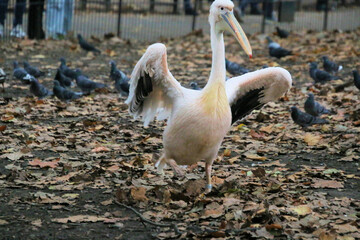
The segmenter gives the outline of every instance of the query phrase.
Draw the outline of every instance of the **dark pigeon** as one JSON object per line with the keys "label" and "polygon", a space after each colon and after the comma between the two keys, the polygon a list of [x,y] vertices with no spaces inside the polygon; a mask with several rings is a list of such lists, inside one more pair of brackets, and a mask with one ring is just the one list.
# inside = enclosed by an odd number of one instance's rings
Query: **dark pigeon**
{"label": "dark pigeon", "polygon": [[77,75],[75,71],[76,70],[71,69],[66,65],[66,61],[65,58],[60,58],[60,61],[61,63],[59,68],[62,73],[66,76],[74,80],[75,80]]}
{"label": "dark pigeon", "polygon": [[325,71],[323,71],[317,68],[317,64],[316,62],[312,62],[309,64],[310,68],[309,70],[311,78],[316,82],[314,83],[320,83],[322,84],[332,80],[338,79],[337,77],[333,76]]}
{"label": "dark pigeon", "polygon": [[290,55],[292,55],[292,52],[289,50],[283,48],[277,43],[273,41],[270,37],[266,37],[267,41],[268,39],[268,44],[269,52],[270,56],[275,57],[280,59],[281,58]]}
{"label": "dark pigeon", "polygon": [[110,73],[110,78],[115,81],[115,87],[118,92],[123,96],[128,96],[129,92],[129,87],[130,87],[129,83],[130,79],[126,76],[126,74],[121,71],[117,69],[115,61],[110,61],[111,68]]}
{"label": "dark pigeon", "polygon": [[59,82],[62,87],[69,88],[73,86],[75,84],[72,81],[72,79],[66,76],[62,73],[60,69],[58,69],[56,74],[55,76],[55,80],[59,81]]}
{"label": "dark pigeon", "polygon": [[0,83],[1,83],[3,88],[3,92],[5,92],[4,83],[7,78],[7,76],[5,72],[4,73],[3,69],[0,68]]}
{"label": "dark pigeon", "polygon": [[289,36],[289,32],[283,29],[281,29],[278,27],[276,27],[277,33],[277,35],[281,38],[287,38]]}
{"label": "dark pigeon", "polygon": [[77,99],[81,97],[82,97],[83,93],[79,92],[74,92],[69,90],[65,88],[60,85],[59,81],[55,80],[54,79],[54,83],[53,92],[56,97],[62,101],[67,102],[68,102],[72,100]]}
{"label": "dark pigeon", "polygon": [[334,62],[330,60],[329,59],[327,56],[323,56],[322,58],[323,62],[323,66],[325,70],[326,71],[332,74],[333,74],[341,70],[342,70],[343,67],[340,64],[340,66]]}
{"label": "dark pigeon", "polygon": [[235,75],[241,75],[250,72],[250,70],[245,68],[234,62],[228,61],[230,60],[225,59],[225,63],[226,69],[230,74]]}
{"label": "dark pigeon", "polygon": [[78,34],[77,36],[79,44],[81,48],[87,51],[93,51],[91,52],[101,53],[101,51],[97,49],[92,45],[87,42],[86,41],[81,35],[82,34]]}
{"label": "dark pigeon", "polygon": [[77,86],[79,87],[84,94],[90,94],[91,92],[92,91],[99,88],[104,88],[108,86],[102,83],[98,83],[91,80],[82,74],[80,70],[78,69],[76,69],[77,76],[76,81]]}
{"label": "dark pigeon", "polygon": [[309,92],[307,100],[305,101],[304,108],[306,112],[307,113],[311,114],[311,115],[316,117],[319,116],[323,114],[330,114],[331,112],[331,111],[327,109],[319,103],[316,100],[315,102],[314,96],[311,92],[310,94]]}
{"label": "dark pigeon", "polygon": [[32,77],[25,69],[19,67],[19,65],[17,61],[14,61],[13,64],[14,69],[13,72],[13,77],[14,77],[19,80],[24,84],[29,85]]}
{"label": "dark pigeon", "polygon": [[36,78],[40,77],[45,75],[45,73],[41,71],[37,68],[32,66],[26,61],[23,62],[24,68],[27,72],[28,73]]}
{"label": "dark pigeon", "polygon": [[360,90],[360,76],[357,70],[353,70],[352,73],[353,73],[354,81],[355,86]]}
{"label": "dark pigeon", "polygon": [[53,92],[47,89],[44,85],[40,84],[36,78],[32,77],[30,80],[30,92],[34,95],[41,99],[45,98],[45,97],[53,95]]}
{"label": "dark pigeon", "polygon": [[292,107],[291,108],[291,117],[295,123],[305,128],[306,128],[309,126],[316,124],[325,124],[329,123],[327,120],[313,116],[307,113],[303,112],[296,107],[294,106]]}
{"label": "dark pigeon", "polygon": [[202,89],[198,86],[197,82],[191,82],[190,85],[191,89],[196,90],[200,90]]}

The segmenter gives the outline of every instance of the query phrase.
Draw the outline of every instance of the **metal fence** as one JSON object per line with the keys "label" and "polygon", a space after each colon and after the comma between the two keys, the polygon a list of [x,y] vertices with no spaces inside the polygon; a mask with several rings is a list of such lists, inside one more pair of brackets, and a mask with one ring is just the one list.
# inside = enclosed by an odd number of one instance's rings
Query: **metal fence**
{"label": "metal fence", "polygon": [[[212,1],[204,0],[195,0],[191,2],[193,8],[196,8],[196,15],[186,15],[184,11],[184,0],[46,0],[30,0],[26,4],[22,25],[25,32],[30,33],[31,37],[55,37],[49,33],[49,20],[54,14],[50,11],[56,11],[65,6],[69,7],[72,15],[70,24],[64,35],[54,36],[60,38],[70,34],[80,33],[86,37],[94,36],[101,37],[110,33],[117,35],[125,39],[134,39],[148,41],[155,41],[161,37],[168,38],[183,36],[196,29],[203,29],[205,33],[209,31],[207,18],[210,5]],[[274,31],[274,26],[280,26],[285,29],[296,31],[303,29],[322,30],[330,30],[335,29],[350,30],[360,27],[360,0],[343,0],[339,2],[332,0],[259,0],[256,6],[265,13],[267,5],[273,7],[273,15],[276,21],[266,20],[264,15],[252,14],[251,7],[244,8],[241,14],[241,24],[247,33],[264,32]],[[18,10],[15,0],[9,0],[8,5],[4,4],[7,0],[0,0],[0,8],[7,8],[4,31],[2,39],[9,40],[15,16],[14,10]],[[55,23],[61,22],[67,16],[58,13]],[[43,28],[44,35],[37,33],[38,28]],[[236,0],[234,3],[236,7],[240,7],[241,2]],[[27,0],[16,0],[20,3]]]}

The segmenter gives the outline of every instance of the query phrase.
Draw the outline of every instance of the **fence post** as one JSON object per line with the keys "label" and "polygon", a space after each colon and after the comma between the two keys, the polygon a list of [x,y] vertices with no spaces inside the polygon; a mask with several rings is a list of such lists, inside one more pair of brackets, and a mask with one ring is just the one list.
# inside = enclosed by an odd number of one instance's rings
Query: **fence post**
{"label": "fence post", "polygon": [[121,33],[121,20],[122,4],[122,0],[117,0],[119,1],[118,6],[118,15],[117,30],[117,35],[120,39]]}
{"label": "fence post", "polygon": [[328,2],[330,1],[326,0],[325,4],[324,15],[323,27],[323,31],[326,31],[327,30],[328,20],[328,10],[329,12]]}
{"label": "fence post", "polygon": [[81,10],[85,11],[87,7],[87,0],[80,0],[80,10]]}
{"label": "fence post", "polygon": [[195,0],[194,10],[193,15],[192,27],[192,31],[196,30],[195,29],[196,21],[197,14],[198,0]]}
{"label": "fence post", "polygon": [[267,1],[269,0],[263,0],[263,10],[261,28],[261,33],[265,33],[266,16],[267,6]]}

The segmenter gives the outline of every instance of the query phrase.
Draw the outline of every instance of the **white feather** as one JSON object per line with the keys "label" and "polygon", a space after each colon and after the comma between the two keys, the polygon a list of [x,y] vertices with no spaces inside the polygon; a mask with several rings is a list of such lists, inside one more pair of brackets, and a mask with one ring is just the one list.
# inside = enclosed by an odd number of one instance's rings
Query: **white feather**
{"label": "white feather", "polygon": [[292,79],[290,73],[286,70],[282,68],[278,67],[269,67],[271,68],[262,69],[229,79],[226,83],[226,91],[228,98],[230,106],[246,93],[252,90],[257,89],[264,87],[265,88],[263,93],[264,95],[258,100],[262,103],[266,103],[272,101],[274,101],[280,97],[291,87],[292,83]]}

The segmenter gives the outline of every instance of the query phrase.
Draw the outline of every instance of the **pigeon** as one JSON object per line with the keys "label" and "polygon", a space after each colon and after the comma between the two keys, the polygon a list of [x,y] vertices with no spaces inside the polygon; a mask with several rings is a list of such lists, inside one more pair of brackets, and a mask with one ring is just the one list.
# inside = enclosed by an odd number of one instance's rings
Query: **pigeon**
{"label": "pigeon", "polygon": [[61,63],[59,68],[62,73],[66,76],[72,79],[76,79],[77,74],[76,74],[75,70],[71,69],[66,65],[66,61],[64,57],[60,58],[60,61]]}
{"label": "pigeon", "polygon": [[126,76],[126,74],[121,71],[117,69],[115,61],[111,60],[113,61],[110,61],[111,68],[110,73],[110,78],[115,81],[115,87],[118,92],[120,92],[121,96],[128,96],[129,92],[129,87],[130,87],[129,83],[130,79]]}
{"label": "pigeon", "polygon": [[270,56],[275,57],[280,59],[281,58],[290,55],[292,55],[292,52],[289,50],[282,48],[278,43],[274,42],[271,38],[267,36],[266,39],[268,40],[268,44],[269,52]]}
{"label": "pigeon", "polygon": [[90,94],[91,91],[100,88],[104,88],[108,86],[102,83],[98,83],[90,80],[90,79],[83,75],[79,69],[76,69],[77,76],[76,81],[77,86],[79,87],[84,94]]}
{"label": "pigeon", "polygon": [[228,61],[230,60],[225,59],[225,63],[226,69],[230,74],[235,75],[241,75],[250,72],[250,70],[245,68],[234,62]]}
{"label": "pigeon", "polygon": [[23,62],[24,68],[26,71],[28,73],[36,78],[40,77],[45,75],[45,73],[41,71],[37,68],[32,66],[26,61]]}
{"label": "pigeon", "polygon": [[54,79],[54,83],[53,92],[56,97],[62,101],[68,102],[72,100],[77,99],[81,97],[82,97],[83,93],[79,92],[74,92],[65,88],[61,86],[59,81],[55,80]]}
{"label": "pigeon", "polygon": [[357,70],[353,70],[352,72],[354,77],[354,83],[356,87],[360,90],[360,76]]}
{"label": "pigeon", "polygon": [[97,53],[101,53],[101,51],[97,49],[93,46],[84,40],[80,33],[77,36],[79,44],[81,48],[87,51],[92,51]]}
{"label": "pigeon", "polygon": [[303,112],[296,107],[294,106],[292,107],[291,108],[291,117],[295,123],[305,128],[311,125],[318,124],[325,124],[329,123],[327,120],[313,116],[307,113]]}
{"label": "pigeon", "polygon": [[319,103],[318,102],[314,100],[314,96],[311,92],[310,94],[309,92],[307,100],[305,101],[304,108],[306,112],[307,113],[311,114],[311,115],[316,117],[319,116],[323,114],[330,114],[331,112]]}
{"label": "pigeon", "polygon": [[30,92],[34,95],[41,99],[45,98],[45,97],[53,95],[53,92],[47,89],[44,85],[40,84],[36,78],[34,77],[33,76],[30,80]]}
{"label": "pigeon", "polygon": [[3,88],[3,92],[5,92],[4,83],[7,78],[7,76],[5,72],[4,72],[2,68],[0,68],[0,83],[1,83]]}
{"label": "pigeon", "polygon": [[277,35],[281,38],[287,38],[289,36],[289,32],[283,29],[281,29],[278,27],[276,27],[277,33]]}
{"label": "pigeon", "polygon": [[309,70],[311,78],[316,82],[314,83],[320,83],[322,84],[332,80],[338,79],[337,77],[333,76],[325,71],[323,71],[317,68],[317,64],[316,62],[312,62],[309,64],[310,68]]}
{"label": "pigeon", "polygon": [[343,67],[330,60],[329,59],[327,56],[322,56],[323,64],[323,66],[325,70],[326,71],[332,74],[333,74],[341,70],[342,70]]}
{"label": "pigeon", "polygon": [[17,61],[14,61],[13,64],[14,68],[13,73],[13,77],[14,77],[19,80],[24,84],[29,85],[32,77],[25,69],[19,67],[19,65]]}
{"label": "pigeon", "polygon": [[191,82],[190,85],[191,89],[196,90],[200,90],[202,89],[198,86],[197,82]]}
{"label": "pigeon", "polygon": [[73,86],[75,84],[72,81],[72,79],[66,76],[62,73],[60,69],[58,69],[56,74],[55,76],[55,80],[59,81],[59,82],[62,87],[69,88]]}

